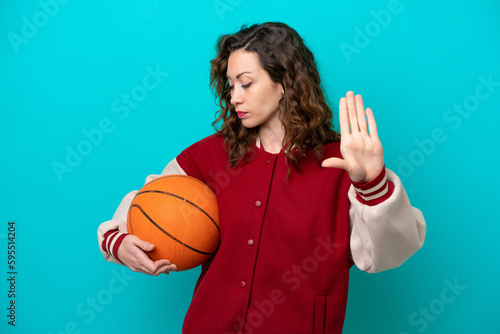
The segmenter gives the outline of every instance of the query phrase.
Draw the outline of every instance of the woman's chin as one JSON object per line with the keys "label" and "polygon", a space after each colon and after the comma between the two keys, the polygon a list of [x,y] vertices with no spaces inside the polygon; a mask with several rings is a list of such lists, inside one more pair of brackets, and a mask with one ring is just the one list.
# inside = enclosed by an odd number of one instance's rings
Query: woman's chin
{"label": "woman's chin", "polygon": [[254,122],[250,120],[242,119],[241,121],[243,126],[248,129],[251,129],[256,127],[260,124],[258,122]]}

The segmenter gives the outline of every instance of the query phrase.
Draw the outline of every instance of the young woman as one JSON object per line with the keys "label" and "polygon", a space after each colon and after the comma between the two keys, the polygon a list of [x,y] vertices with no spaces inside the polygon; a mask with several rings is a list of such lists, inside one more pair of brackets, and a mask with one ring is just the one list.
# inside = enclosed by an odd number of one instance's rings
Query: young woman
{"label": "young woman", "polygon": [[[190,146],[168,164],[162,174],[185,174],[199,179],[212,187],[217,195],[220,216],[221,244],[217,253],[204,265],[182,328],[185,333],[342,333],[347,299],[349,270],[353,264],[362,270],[372,273],[397,267],[422,246],[425,236],[425,224],[421,211],[412,207],[398,177],[384,166],[383,152],[372,110],[364,108],[362,97],[350,91],[340,100],[339,109],[341,135],[332,129],[332,111],[325,101],[314,57],[295,30],[282,23],[266,23],[243,28],[235,34],[221,36],[218,41],[216,58],[211,61],[211,83],[221,108],[215,121],[216,133]],[[124,198],[112,220],[101,224],[98,231],[99,246],[106,260],[128,266],[131,270],[153,275],[175,271],[176,265],[167,260],[151,261],[145,253],[155,246],[126,233],[126,217],[128,208],[136,192],[131,192]],[[152,175],[146,179],[146,183],[158,176]]]}

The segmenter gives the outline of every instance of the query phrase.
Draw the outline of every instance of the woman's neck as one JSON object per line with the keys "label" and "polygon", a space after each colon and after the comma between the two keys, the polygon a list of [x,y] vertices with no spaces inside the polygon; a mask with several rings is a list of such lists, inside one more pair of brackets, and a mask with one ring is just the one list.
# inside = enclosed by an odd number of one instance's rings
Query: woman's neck
{"label": "woman's neck", "polygon": [[282,144],[284,136],[284,129],[280,121],[280,123],[273,126],[267,124],[259,129],[259,133],[260,143],[264,150],[270,153],[276,154],[280,152],[282,148]]}

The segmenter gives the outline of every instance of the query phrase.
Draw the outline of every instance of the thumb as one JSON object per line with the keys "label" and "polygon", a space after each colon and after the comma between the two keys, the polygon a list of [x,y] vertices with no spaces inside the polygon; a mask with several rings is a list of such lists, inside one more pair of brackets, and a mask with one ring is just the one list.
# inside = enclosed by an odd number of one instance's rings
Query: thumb
{"label": "thumb", "polygon": [[346,170],[347,166],[347,165],[346,161],[340,158],[328,158],[323,161],[321,165],[323,167],[338,168]]}
{"label": "thumb", "polygon": [[141,241],[136,245],[145,251],[152,251],[154,249],[155,245],[152,244],[145,241]]}

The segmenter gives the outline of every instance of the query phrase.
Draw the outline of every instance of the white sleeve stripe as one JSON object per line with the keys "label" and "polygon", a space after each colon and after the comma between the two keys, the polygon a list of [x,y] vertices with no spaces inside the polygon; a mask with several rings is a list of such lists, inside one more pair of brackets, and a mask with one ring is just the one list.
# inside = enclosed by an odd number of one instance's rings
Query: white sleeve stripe
{"label": "white sleeve stripe", "polygon": [[107,237],[106,242],[106,249],[109,254],[110,252],[110,245],[114,236],[119,232],[117,231],[114,232]]}
{"label": "white sleeve stripe", "polygon": [[387,193],[389,189],[389,185],[387,182],[386,185],[385,189],[378,193],[374,195],[370,196],[364,196],[359,193],[358,194],[363,200],[368,201],[372,200],[377,199],[387,194]]}
{"label": "white sleeve stripe", "polygon": [[115,241],[117,236],[118,236],[120,232],[118,231],[116,231],[108,236],[107,241],[106,248],[108,253],[112,255],[112,248],[114,245],[114,241]]}
{"label": "white sleeve stripe", "polygon": [[387,174],[386,174],[380,183],[373,187],[369,189],[363,190],[359,188],[354,186],[355,189],[358,194],[365,194],[372,193],[382,188],[387,182]]}

